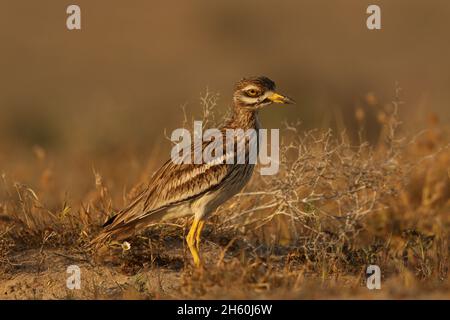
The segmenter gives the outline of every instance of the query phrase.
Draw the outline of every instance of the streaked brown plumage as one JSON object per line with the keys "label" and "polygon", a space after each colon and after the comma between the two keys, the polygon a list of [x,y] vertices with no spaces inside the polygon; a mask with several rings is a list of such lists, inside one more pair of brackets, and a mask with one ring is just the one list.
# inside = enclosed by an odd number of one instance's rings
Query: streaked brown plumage
{"label": "streaked brown plumage", "polygon": [[[233,164],[220,163],[214,164],[209,163],[197,164],[177,164],[169,160],[153,175],[144,191],[139,194],[131,204],[105,223],[104,230],[92,241],[97,247],[111,240],[119,241],[130,237],[137,232],[156,222],[188,215],[194,215],[194,221],[186,240],[197,267],[201,264],[198,249],[201,231],[203,227],[205,219],[219,206],[241,190],[250,179],[255,165],[248,162],[249,142],[246,138],[245,143],[245,163],[239,165],[236,160]],[[225,129],[252,129],[259,130],[258,110],[261,108],[272,103],[292,103],[291,99],[275,93],[275,83],[266,77],[254,77],[243,79],[236,84],[233,99],[233,115],[220,130],[225,140]],[[235,140],[235,151],[240,142]],[[225,145],[223,154],[226,154]]]}

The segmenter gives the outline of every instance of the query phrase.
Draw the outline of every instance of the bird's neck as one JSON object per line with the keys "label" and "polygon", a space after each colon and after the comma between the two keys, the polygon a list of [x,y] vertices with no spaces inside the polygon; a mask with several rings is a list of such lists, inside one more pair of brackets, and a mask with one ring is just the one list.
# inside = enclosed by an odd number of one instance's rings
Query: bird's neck
{"label": "bird's neck", "polygon": [[238,105],[234,105],[233,109],[233,113],[231,119],[227,122],[227,127],[237,129],[244,129],[244,130],[253,128],[258,130],[259,128],[258,110],[250,109]]}

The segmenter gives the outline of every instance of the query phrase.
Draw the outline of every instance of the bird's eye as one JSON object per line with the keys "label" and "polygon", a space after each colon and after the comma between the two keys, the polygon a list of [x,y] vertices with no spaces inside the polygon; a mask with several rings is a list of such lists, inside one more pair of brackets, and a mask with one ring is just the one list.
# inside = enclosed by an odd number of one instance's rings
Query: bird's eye
{"label": "bird's eye", "polygon": [[251,89],[247,90],[247,92],[248,96],[253,97],[257,96],[258,95],[258,91],[255,89]]}

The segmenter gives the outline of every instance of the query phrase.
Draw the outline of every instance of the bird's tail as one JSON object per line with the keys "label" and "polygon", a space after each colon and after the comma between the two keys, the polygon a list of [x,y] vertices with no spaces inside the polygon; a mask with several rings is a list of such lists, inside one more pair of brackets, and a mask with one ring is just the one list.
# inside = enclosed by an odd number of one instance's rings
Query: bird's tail
{"label": "bird's tail", "polygon": [[103,226],[103,229],[97,237],[92,240],[90,245],[96,249],[97,249],[113,241],[120,241],[132,237],[135,233],[137,231],[152,221],[156,221],[162,218],[165,212],[164,208],[149,212],[146,212],[142,201],[141,201],[145,193],[141,193],[128,207],[109,219]]}
{"label": "bird's tail", "polygon": [[90,246],[95,249],[98,249],[103,246],[107,245],[113,241],[120,241],[131,237],[134,233],[135,229],[134,225],[121,225],[123,226],[110,228],[107,225],[104,230],[96,237],[90,242]]}

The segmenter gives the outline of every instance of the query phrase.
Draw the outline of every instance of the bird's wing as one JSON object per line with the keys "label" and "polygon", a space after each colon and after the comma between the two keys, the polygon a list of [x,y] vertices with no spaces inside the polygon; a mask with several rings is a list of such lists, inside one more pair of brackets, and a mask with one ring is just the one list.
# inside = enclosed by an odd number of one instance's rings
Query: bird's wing
{"label": "bird's wing", "polygon": [[221,164],[182,164],[180,165],[174,164],[171,160],[165,164],[161,173],[152,184],[152,188],[149,191],[145,200],[145,211],[150,211],[180,203],[187,200],[191,200],[207,192],[215,189],[225,180],[232,169],[233,165]]}
{"label": "bird's wing", "polygon": [[[218,163],[188,164],[177,164],[169,160],[154,174],[147,188],[135,198],[133,202],[104,225],[109,230],[139,222],[143,219],[174,205],[197,198],[208,192],[216,189],[224,182],[233,170],[234,164]],[[233,156],[225,153],[223,157]]]}

